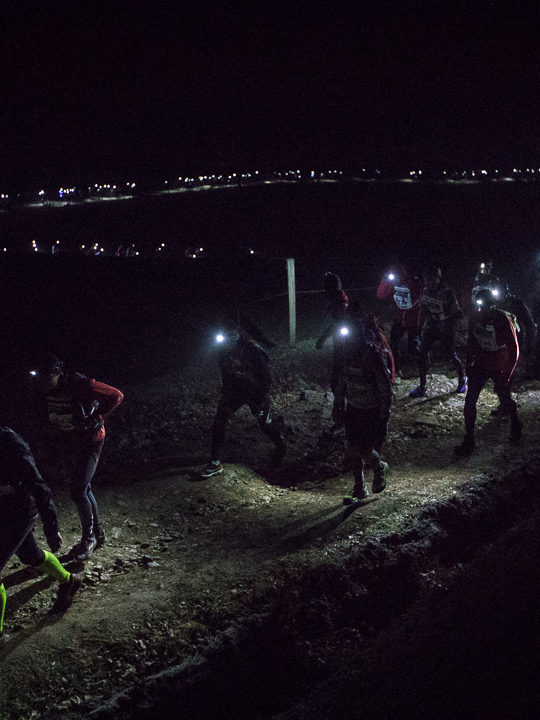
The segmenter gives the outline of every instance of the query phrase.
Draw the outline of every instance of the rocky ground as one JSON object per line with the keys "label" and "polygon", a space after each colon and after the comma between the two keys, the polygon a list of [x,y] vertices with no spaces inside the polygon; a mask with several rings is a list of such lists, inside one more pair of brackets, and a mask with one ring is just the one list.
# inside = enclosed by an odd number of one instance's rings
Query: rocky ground
{"label": "rocky ground", "polygon": [[[522,661],[538,636],[537,613],[532,611],[538,553],[540,382],[521,379],[514,388],[525,427],[520,445],[508,445],[508,419],[490,417],[497,400],[489,387],[479,399],[478,448],[472,458],[456,461],[452,451],[463,435],[463,396],[452,393],[457,382],[436,365],[426,399],[408,399],[414,378],[400,379],[383,457],[391,466],[387,491],[355,507],[343,507],[342,496],[353,487],[341,434],[321,442],[320,434],[330,426],[331,396],[327,388],[329,352],[316,353],[311,342],[273,352],[275,412],[285,417],[289,450],[282,469],[267,470],[271,447],[246,409],[239,411],[230,427],[223,475],[201,482],[196,472],[207,460],[209,433],[219,385],[216,369],[205,364],[125,388],[126,401],[113,419],[95,487],[107,533],[107,543],[83,567],[84,584],[71,609],[62,618],[47,614],[54,588],[13,559],[5,573],[8,601],[6,617],[7,642],[1,651],[0,716],[9,720],[103,718],[262,718],[525,717],[539,698],[530,666]],[[78,520],[62,479],[65,469],[54,469],[54,487],[66,550],[78,537]],[[496,670],[489,670],[494,657],[502,658]]]}

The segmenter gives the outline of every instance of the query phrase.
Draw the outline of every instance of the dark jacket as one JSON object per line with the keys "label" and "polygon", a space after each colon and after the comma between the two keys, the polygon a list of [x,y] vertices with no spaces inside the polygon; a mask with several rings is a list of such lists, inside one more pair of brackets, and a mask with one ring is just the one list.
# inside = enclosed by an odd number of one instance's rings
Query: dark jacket
{"label": "dark jacket", "polygon": [[40,514],[45,534],[48,537],[58,532],[58,525],[56,511],[52,499],[51,491],[39,473],[29,446],[18,434],[8,427],[0,427],[0,485],[2,489],[0,496],[0,504],[9,502],[11,512],[17,515],[17,521],[24,517],[29,520]]}
{"label": "dark jacket", "polygon": [[346,399],[354,408],[366,410],[378,408],[380,417],[385,419],[389,414],[393,396],[390,376],[381,351],[374,343],[348,343],[345,350],[343,366],[341,369],[338,387],[336,391],[336,401],[339,406],[344,407]]}
{"label": "dark jacket", "polygon": [[219,364],[222,375],[223,387],[223,394],[236,399],[257,399],[269,393],[272,380],[268,362],[268,356],[264,349],[252,339],[248,340],[241,338],[231,350],[223,352],[219,360]]}
{"label": "dark jacket", "polygon": [[436,328],[440,328],[454,323],[463,317],[463,313],[461,310],[455,291],[445,283],[440,283],[437,289],[432,291],[425,286],[420,299],[421,308],[419,318],[419,328],[421,329],[425,326]]}

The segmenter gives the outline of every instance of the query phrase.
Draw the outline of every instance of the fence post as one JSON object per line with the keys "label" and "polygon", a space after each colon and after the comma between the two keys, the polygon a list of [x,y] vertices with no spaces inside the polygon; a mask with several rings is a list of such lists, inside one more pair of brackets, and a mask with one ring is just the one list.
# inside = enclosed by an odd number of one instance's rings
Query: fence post
{"label": "fence post", "polygon": [[287,258],[288,297],[289,309],[289,342],[291,347],[294,347],[296,343],[296,301],[295,278],[295,262],[294,258]]}

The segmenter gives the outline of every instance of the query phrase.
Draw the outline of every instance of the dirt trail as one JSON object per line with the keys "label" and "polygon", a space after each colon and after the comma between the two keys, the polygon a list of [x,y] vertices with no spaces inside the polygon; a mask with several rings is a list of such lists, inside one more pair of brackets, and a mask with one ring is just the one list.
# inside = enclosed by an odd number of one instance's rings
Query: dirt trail
{"label": "dirt trail", "polygon": [[[330,398],[316,385],[293,389],[284,381],[276,398],[276,411],[283,413],[289,426],[289,454],[283,469],[272,475],[256,473],[269,451],[266,438],[258,434],[249,415],[241,411],[231,427],[228,453],[245,458],[245,464],[226,463],[224,475],[197,482],[195,463],[184,462],[190,451],[202,461],[205,443],[201,426],[208,423],[213,409],[206,396],[197,400],[206,410],[193,406],[191,425],[182,429],[190,441],[175,456],[172,445],[140,469],[136,482],[113,482],[110,476],[96,489],[109,541],[84,567],[85,583],[72,608],[61,618],[46,615],[52,593],[47,582],[13,562],[6,569],[8,641],[1,652],[0,717],[15,720],[48,717],[81,718],[120,691],[143,686],[145,678],[204,653],[215,634],[264,607],[283,588],[312,572],[342,565],[369,548],[371,542],[406,530],[427,506],[457,497],[471,483],[500,476],[525,462],[537,448],[540,424],[536,408],[540,402],[540,383],[522,383],[517,397],[525,424],[523,442],[514,448],[507,443],[508,421],[489,417],[497,399],[490,390],[484,391],[479,406],[479,449],[469,460],[454,461],[452,451],[461,438],[463,397],[452,394],[455,381],[434,375],[429,398],[412,401],[406,397],[413,380],[405,380],[400,384],[384,456],[392,466],[387,491],[358,507],[344,508],[341,497],[352,485],[351,473],[342,468],[344,449],[341,436],[324,446],[317,445],[317,434],[330,420]],[[77,539],[78,521],[66,492],[59,489],[57,497],[65,548]],[[425,580],[435,584],[441,580],[434,570]],[[117,432],[117,444],[123,442],[122,432]]]}

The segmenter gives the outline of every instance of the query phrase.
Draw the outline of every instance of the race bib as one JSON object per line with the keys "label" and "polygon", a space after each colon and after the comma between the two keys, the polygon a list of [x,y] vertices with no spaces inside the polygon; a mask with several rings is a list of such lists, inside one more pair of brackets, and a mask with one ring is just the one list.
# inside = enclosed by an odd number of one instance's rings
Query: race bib
{"label": "race bib", "polygon": [[73,422],[73,411],[70,397],[54,396],[47,396],[47,405],[49,421],[56,427],[61,430],[67,432],[75,429],[75,426]]}
{"label": "race bib", "polygon": [[410,310],[413,306],[410,290],[407,286],[400,286],[396,285],[394,288],[394,293],[393,298],[397,306],[401,310]]}

